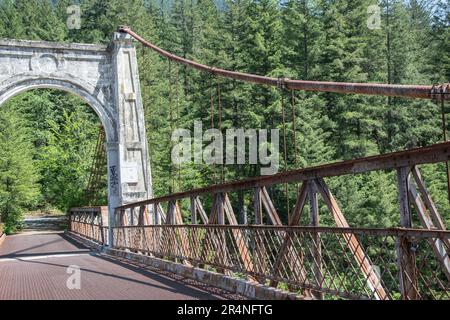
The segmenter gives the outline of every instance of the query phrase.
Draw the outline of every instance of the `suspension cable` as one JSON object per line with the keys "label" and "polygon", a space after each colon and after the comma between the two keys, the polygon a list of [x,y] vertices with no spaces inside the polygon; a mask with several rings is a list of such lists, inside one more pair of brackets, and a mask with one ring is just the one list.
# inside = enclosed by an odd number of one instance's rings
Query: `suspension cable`
{"label": "suspension cable", "polygon": [[295,111],[296,103],[296,98],[294,90],[291,90],[291,103],[292,111],[293,129],[293,133],[294,153],[294,164],[297,169],[298,167],[298,149],[297,142],[296,123],[296,109]]}
{"label": "suspension cable", "polygon": [[[446,120],[445,105],[445,101],[442,97],[441,102],[441,119],[442,123],[443,139],[444,142],[447,142],[447,127]],[[445,161],[446,166],[447,186],[448,199],[450,203],[450,174],[449,161]],[[444,95],[443,91],[441,95]]]}
{"label": "suspension cable", "polygon": [[[296,109],[295,111],[296,105],[296,98],[294,90],[291,89],[291,102],[292,112],[293,130],[293,134],[294,154],[294,165],[295,169],[299,169],[298,158],[298,147],[297,143],[296,122]],[[300,189],[298,182],[297,185],[297,194],[299,193]]]}
{"label": "suspension cable", "polygon": [[[284,92],[282,88],[280,88],[281,101],[282,113],[283,131],[284,157],[285,166],[284,168],[284,172],[288,172],[288,165],[287,144],[287,136],[286,119],[285,100],[284,96]],[[289,191],[289,187],[288,183],[285,184],[286,202],[288,218],[288,221],[290,221],[290,210]]]}
{"label": "suspension cable", "polygon": [[[177,116],[176,122],[176,124],[177,130],[180,126],[180,102],[179,91],[180,87],[179,82],[179,68],[177,65],[176,72],[176,118]],[[182,183],[181,176],[181,163],[178,163],[177,169],[178,173],[178,191],[181,191],[181,181]]]}
{"label": "suspension cable", "polygon": [[[338,82],[312,81],[281,79],[284,88],[294,90],[343,93],[348,94],[359,94],[389,96],[406,97],[420,99],[434,99],[433,90],[436,86],[422,85],[400,85],[372,83],[352,83]],[[226,70],[209,66],[180,57],[158,47],[131,30],[129,27],[121,26],[118,31],[126,33],[160,55],[168,59],[192,68],[210,73],[214,75],[243,81],[275,86],[279,86],[280,79],[245,73]],[[442,95],[442,99],[450,100],[450,94]],[[448,87],[450,84],[443,84],[442,87]]]}
{"label": "suspension cable", "polygon": [[[173,95],[172,90],[173,92],[172,83],[171,61],[169,59],[168,70],[169,74],[168,78],[169,84],[169,114],[170,130],[169,137],[170,141],[171,149],[173,149],[173,143],[172,138],[174,117],[173,116]],[[175,192],[175,179],[173,169],[173,164],[171,161],[170,166],[170,174],[172,182],[172,192]]]}
{"label": "suspension cable", "polygon": [[[213,89],[212,91],[213,86],[212,79],[213,78],[211,75],[209,83],[210,103],[210,111],[211,125],[211,129],[214,129],[215,127],[214,115],[215,113],[215,106],[213,95]],[[217,177],[216,172],[215,163],[212,163],[213,175],[213,179],[216,184],[217,184]]]}
{"label": "suspension cable", "polygon": [[[218,106],[218,116],[219,126],[219,130],[222,134],[222,108],[221,89],[221,85],[219,80],[217,78],[217,86]],[[223,140],[222,142],[222,149],[221,156],[222,154],[221,165],[221,171],[220,182],[223,183],[224,183],[224,166],[223,147]]]}

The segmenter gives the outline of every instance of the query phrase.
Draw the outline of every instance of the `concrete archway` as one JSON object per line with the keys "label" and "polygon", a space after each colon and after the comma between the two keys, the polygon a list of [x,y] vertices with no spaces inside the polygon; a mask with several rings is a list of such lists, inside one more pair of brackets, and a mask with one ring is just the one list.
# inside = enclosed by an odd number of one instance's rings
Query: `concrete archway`
{"label": "concrete archway", "polygon": [[117,132],[113,116],[103,104],[100,100],[93,96],[86,90],[82,87],[74,83],[69,82],[65,80],[45,78],[40,79],[21,79],[17,81],[12,81],[8,83],[0,93],[0,107],[11,98],[24,92],[35,89],[41,89],[41,88],[61,90],[75,95],[79,97],[93,109],[99,118],[105,130],[107,142],[112,142],[117,141]]}
{"label": "concrete archway", "polygon": [[125,34],[115,32],[113,40],[109,46],[86,44],[67,44],[36,41],[8,40],[0,40],[0,106],[10,98],[24,91],[40,88],[58,89],[77,95],[90,105],[99,117],[107,137],[109,226],[113,226],[113,211],[117,206],[150,198],[152,194],[152,187],[143,109],[135,49],[132,38]]}

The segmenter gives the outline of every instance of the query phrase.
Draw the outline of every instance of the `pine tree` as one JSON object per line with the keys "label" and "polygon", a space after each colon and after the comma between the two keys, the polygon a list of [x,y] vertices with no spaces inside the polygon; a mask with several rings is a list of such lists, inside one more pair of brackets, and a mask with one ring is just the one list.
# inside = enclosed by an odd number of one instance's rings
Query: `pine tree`
{"label": "pine tree", "polygon": [[[39,163],[42,169],[45,170],[45,180],[41,181],[43,194],[45,195],[45,201],[55,206],[59,209],[65,211],[72,207],[82,206],[84,201],[84,191],[87,185],[90,170],[95,149],[96,138],[98,135],[98,126],[93,125],[86,117],[86,113],[80,112],[71,112],[63,111],[63,120],[60,125],[52,119],[48,120],[52,132],[48,144],[43,148]],[[83,108],[86,107],[82,105],[77,108]]]}
{"label": "pine tree", "polygon": [[30,134],[18,116],[15,112],[2,109],[0,113],[0,212],[2,221],[5,225],[5,232],[10,233],[15,232],[20,226],[21,219],[25,210],[33,206],[38,198],[39,192],[39,187],[37,184],[38,176],[35,163],[33,159],[33,149],[29,140]]}
{"label": "pine tree", "polygon": [[54,7],[50,0],[18,0],[10,2],[6,2],[4,5],[11,14],[6,17],[11,21],[7,22],[11,28],[6,34],[7,37],[20,39],[33,40],[62,41],[66,39],[67,33],[67,28],[64,22],[60,20]]}
{"label": "pine tree", "polygon": [[[317,63],[311,72],[313,79],[327,81],[362,82],[368,81],[368,74],[363,68],[368,64],[364,54],[369,44],[366,40],[368,32],[366,10],[369,1],[361,0],[352,2],[344,1],[335,1],[331,3],[327,1],[321,1],[320,5],[322,9],[320,18],[323,22],[324,31],[319,38],[320,55]],[[332,143],[336,148],[336,157],[345,159],[364,156],[378,153],[375,137],[378,129],[381,125],[376,106],[372,106],[373,100],[364,96],[325,94],[326,100],[326,111],[330,119],[334,122],[332,138]]]}
{"label": "pine tree", "polygon": [[320,34],[321,22],[317,17],[318,13],[317,1],[313,0],[290,0],[285,5],[282,12],[283,16],[283,22],[284,36],[283,61],[284,65],[292,71],[292,77],[299,79],[308,80],[310,76],[310,70],[316,63],[316,58],[319,52],[317,44],[317,40]]}
{"label": "pine tree", "polygon": [[450,6],[448,0],[435,1],[435,5],[431,7],[431,32],[429,35],[428,39],[431,40],[428,45],[429,51],[427,55],[429,58],[429,64],[433,66],[432,73],[432,81],[435,83],[443,83],[450,79]]}
{"label": "pine tree", "polygon": [[21,13],[17,8],[14,0],[5,0],[0,3],[0,36],[7,38],[23,38],[25,33],[24,25],[22,24]]}

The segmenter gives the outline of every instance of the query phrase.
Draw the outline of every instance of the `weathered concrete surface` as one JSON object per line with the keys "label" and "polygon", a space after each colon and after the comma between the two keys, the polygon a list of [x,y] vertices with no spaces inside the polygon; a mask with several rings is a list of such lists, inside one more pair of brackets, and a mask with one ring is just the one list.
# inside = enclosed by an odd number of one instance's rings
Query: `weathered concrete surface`
{"label": "weathered concrete surface", "polygon": [[82,44],[68,44],[34,41],[0,40],[0,105],[12,97],[27,90],[39,88],[50,88],[59,89],[73,93],[84,99],[95,111],[99,117],[106,132],[107,142],[109,205],[110,222],[112,222],[113,209],[120,205],[150,198],[152,194],[152,188],[144,116],[135,47],[130,36],[116,32],[109,46]]}
{"label": "weathered concrete surface", "polygon": [[102,252],[110,256],[121,258],[132,262],[138,263],[142,266],[147,266],[186,278],[201,282],[209,286],[214,286],[230,292],[238,294],[250,299],[267,300],[309,300],[309,298],[249,281],[226,276],[222,274],[184,265],[161,259],[140,254],[133,253],[121,250],[117,250],[102,246],[93,241],[89,240],[71,232],[66,232],[65,234],[76,241],[85,245],[97,251]]}
{"label": "weathered concrete surface", "polygon": [[[145,269],[139,268],[117,260],[97,255],[78,243],[69,240],[60,233],[48,233],[50,234],[20,235],[8,237],[0,250],[0,300],[23,299],[72,299],[79,300],[94,299],[167,299],[172,300],[221,299],[229,297],[221,290],[210,291],[191,283],[177,281],[164,275]],[[66,285],[67,281],[70,276],[67,272],[68,266],[79,266],[81,270],[81,290],[70,290]]]}

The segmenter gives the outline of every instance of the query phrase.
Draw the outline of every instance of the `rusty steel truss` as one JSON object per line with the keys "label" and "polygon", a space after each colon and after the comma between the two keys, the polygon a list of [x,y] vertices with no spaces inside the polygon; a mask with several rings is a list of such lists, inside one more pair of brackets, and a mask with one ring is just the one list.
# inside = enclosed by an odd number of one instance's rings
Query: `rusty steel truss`
{"label": "rusty steel truss", "polygon": [[262,176],[239,181],[222,184],[164,196],[123,206],[119,209],[128,209],[139,206],[178,200],[186,198],[210,194],[233,192],[245,189],[250,189],[266,187],[276,184],[292,183],[306,181],[312,179],[339,176],[362,173],[371,171],[392,169],[404,167],[409,167],[426,164],[445,162],[450,158],[450,142],[445,142],[431,146],[392,153],[339,162],[308,168],[289,171],[270,176]]}
{"label": "rusty steel truss", "polygon": [[94,153],[93,161],[87,187],[85,192],[85,196],[86,204],[90,206],[99,205],[103,200],[104,202],[103,195],[106,183],[107,185],[106,178],[107,159],[106,154],[106,137],[105,132],[103,126],[99,126],[99,132],[96,147]]}
{"label": "rusty steel truss", "polygon": [[[448,298],[450,286],[450,235],[429,193],[419,170],[419,165],[446,162],[450,157],[450,142],[424,148],[353,160],[282,173],[274,176],[261,177],[174,194],[116,208],[113,232],[113,247],[174,259],[186,264],[214,268],[219,272],[244,274],[250,279],[274,286],[285,286],[291,290],[299,290],[305,295],[320,299],[333,295],[345,298],[377,299],[381,300],[398,298],[415,299]],[[401,229],[357,229],[351,228],[324,178],[342,175],[364,173],[374,170],[395,170],[397,174],[400,212]],[[289,224],[283,225],[268,190],[271,185],[288,183],[302,183]],[[250,189],[254,195],[255,226],[239,226],[230,199],[230,193]],[[319,197],[324,202],[337,227],[329,228],[321,227],[318,205]],[[411,205],[415,207],[423,229],[413,230]],[[309,227],[299,227],[304,208],[309,203]],[[429,280],[425,277],[423,264],[430,264],[434,267]],[[213,201],[210,210],[205,210],[202,199],[212,197]],[[189,212],[183,214],[181,202],[185,200],[190,200]],[[183,225],[186,214],[191,218],[191,226]],[[273,227],[263,226],[266,219]]]}
{"label": "rusty steel truss", "polygon": [[74,208],[70,209],[69,216],[69,230],[99,243],[104,244],[108,244],[108,225],[105,218],[108,214],[108,207],[87,207],[85,208]]}
{"label": "rusty steel truss", "polygon": [[[215,270],[231,276],[238,276],[256,280],[266,285],[277,284],[279,288],[298,292],[306,297],[312,297],[320,299],[338,298],[349,299],[379,299],[383,300],[400,299],[404,293],[411,299],[414,294],[414,299],[450,299],[448,280],[443,273],[443,268],[428,245],[438,240],[447,244],[450,237],[450,232],[407,229],[369,229],[347,228],[304,227],[194,225],[185,226],[177,225],[151,226],[132,226],[113,228],[114,248],[141,253],[164,259],[173,260],[192,266]],[[396,260],[410,259],[409,254],[399,250],[405,239],[414,239],[414,246],[418,248],[414,256],[416,263],[414,269],[403,270]],[[399,272],[414,281],[406,293],[399,279]],[[359,244],[354,250],[366,251],[362,262],[350,249],[354,238]],[[367,265],[367,269],[362,269],[361,264]],[[288,248],[285,255],[282,248]],[[445,249],[449,251],[450,247],[446,244]],[[278,263],[283,256],[284,262]]]}

